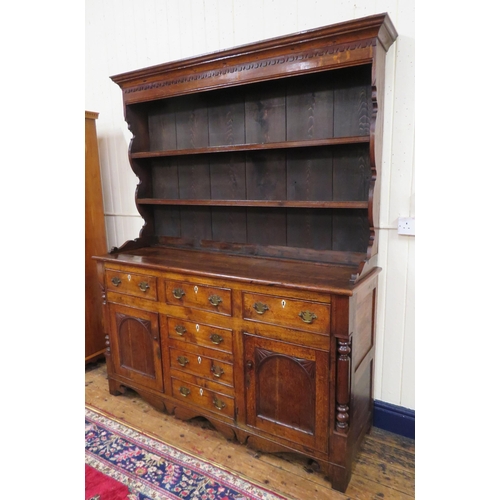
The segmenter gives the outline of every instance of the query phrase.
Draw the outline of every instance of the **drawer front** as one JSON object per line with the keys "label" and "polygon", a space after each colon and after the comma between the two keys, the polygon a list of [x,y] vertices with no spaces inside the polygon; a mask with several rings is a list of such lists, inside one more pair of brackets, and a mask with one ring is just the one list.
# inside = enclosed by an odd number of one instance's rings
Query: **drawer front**
{"label": "drawer front", "polygon": [[259,322],[271,324],[323,334],[328,334],[330,327],[330,305],[328,304],[302,300],[292,299],[284,297],[247,293],[243,293],[243,310],[244,318]]}
{"label": "drawer front", "polygon": [[187,307],[191,307],[207,311],[230,316],[232,311],[231,304],[231,289],[220,288],[183,282],[169,281],[166,281],[166,299],[168,303],[175,305],[181,305]]}
{"label": "drawer front", "polygon": [[172,393],[175,398],[181,401],[186,401],[213,412],[234,419],[234,399],[216,392],[172,377]]}
{"label": "drawer front", "polygon": [[157,299],[157,281],[156,277],[140,274],[130,273],[112,270],[107,269],[106,272],[106,286],[107,290],[143,298],[156,301]]}
{"label": "drawer front", "polygon": [[181,371],[193,374],[211,380],[215,382],[233,387],[233,366],[217,359],[174,348],[170,348],[170,363],[171,367]]}
{"label": "drawer front", "polygon": [[231,353],[233,349],[232,330],[223,329],[207,325],[187,321],[169,317],[168,320],[168,334],[170,338],[180,341],[211,348]]}

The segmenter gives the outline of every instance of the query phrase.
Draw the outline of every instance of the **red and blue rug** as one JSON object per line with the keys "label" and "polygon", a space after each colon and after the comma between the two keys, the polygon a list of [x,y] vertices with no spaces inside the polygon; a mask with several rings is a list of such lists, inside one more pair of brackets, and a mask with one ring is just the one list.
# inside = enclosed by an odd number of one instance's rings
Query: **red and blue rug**
{"label": "red and blue rug", "polygon": [[86,465],[86,489],[85,500],[169,500],[174,499],[193,500],[286,500],[286,498],[271,492],[236,475],[143,434],[86,406],[85,423]]}

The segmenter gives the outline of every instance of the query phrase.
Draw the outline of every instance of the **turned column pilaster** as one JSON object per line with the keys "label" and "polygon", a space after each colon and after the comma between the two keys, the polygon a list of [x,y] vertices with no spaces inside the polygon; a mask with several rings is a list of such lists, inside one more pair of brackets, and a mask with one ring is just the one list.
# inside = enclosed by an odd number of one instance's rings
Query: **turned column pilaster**
{"label": "turned column pilaster", "polygon": [[350,419],[349,407],[351,387],[351,338],[347,339],[337,339],[336,390],[336,407],[335,422],[336,430],[340,432],[347,432],[349,427]]}

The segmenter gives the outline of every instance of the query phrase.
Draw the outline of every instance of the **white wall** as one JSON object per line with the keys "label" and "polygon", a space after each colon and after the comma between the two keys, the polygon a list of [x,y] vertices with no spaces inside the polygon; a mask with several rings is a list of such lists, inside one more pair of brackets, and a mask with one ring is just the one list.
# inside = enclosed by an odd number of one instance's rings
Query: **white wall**
{"label": "white wall", "polygon": [[85,110],[99,112],[97,124],[108,246],[119,246],[127,240],[136,238],[143,223],[136,210],[134,196],[137,180],[128,163],[128,144],[131,136],[124,121],[120,88],[109,79],[111,75],[169,61],[215,51],[264,39],[388,11],[400,37],[388,52],[386,84],[385,135],[382,169],[379,179],[382,188],[379,254],[379,264],[383,269],[380,280],[377,327],[375,399],[413,409],[415,405],[415,237],[397,235],[397,217],[415,216],[414,135],[414,0],[304,0],[147,0],[140,2],[133,0],[86,0],[86,71]]}

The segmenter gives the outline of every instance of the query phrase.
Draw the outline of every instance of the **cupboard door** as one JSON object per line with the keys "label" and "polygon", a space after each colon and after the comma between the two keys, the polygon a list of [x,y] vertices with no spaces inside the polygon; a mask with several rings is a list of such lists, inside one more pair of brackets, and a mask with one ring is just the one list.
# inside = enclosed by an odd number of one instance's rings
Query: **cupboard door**
{"label": "cupboard door", "polygon": [[111,303],[110,308],[110,331],[111,353],[115,373],[145,387],[163,392],[163,384],[159,330],[159,321],[157,313],[150,312]]}
{"label": "cupboard door", "polygon": [[245,333],[244,338],[246,381],[246,396],[247,424],[271,435],[284,438],[324,452],[327,450],[328,402],[328,353],[250,335]]}

